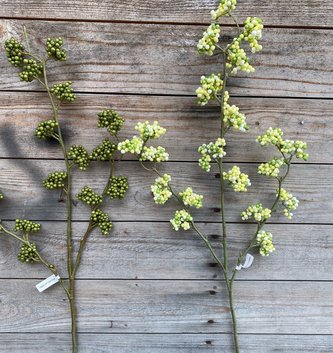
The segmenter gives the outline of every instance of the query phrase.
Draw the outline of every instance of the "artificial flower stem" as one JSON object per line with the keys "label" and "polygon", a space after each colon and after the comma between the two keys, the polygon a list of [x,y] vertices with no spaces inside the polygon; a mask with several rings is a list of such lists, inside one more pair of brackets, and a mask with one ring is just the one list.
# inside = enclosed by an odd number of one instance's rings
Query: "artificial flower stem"
{"label": "artificial flower stem", "polygon": [[62,135],[61,127],[59,122],[58,115],[58,108],[55,103],[53,99],[51,91],[49,87],[48,82],[46,68],[46,61],[42,61],[43,71],[43,76],[45,88],[49,96],[52,107],[54,120],[58,123],[57,131],[58,133],[58,140],[62,150],[65,162],[67,175],[67,243],[67,265],[69,288],[69,295],[68,297],[70,306],[71,318],[72,347],[72,353],[77,353],[77,342],[76,319],[75,292],[75,275],[72,269],[72,262],[73,250],[71,228],[71,206],[72,202],[71,187],[71,166],[68,159],[67,153]]}

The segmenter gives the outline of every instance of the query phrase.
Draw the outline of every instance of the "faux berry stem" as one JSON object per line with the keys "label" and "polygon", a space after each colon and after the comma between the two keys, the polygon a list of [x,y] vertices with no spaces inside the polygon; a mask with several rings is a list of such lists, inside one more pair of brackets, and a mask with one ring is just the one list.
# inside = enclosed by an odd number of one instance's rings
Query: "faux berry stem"
{"label": "faux berry stem", "polygon": [[64,141],[63,139],[61,127],[58,116],[59,108],[55,103],[48,83],[46,65],[46,60],[42,60],[43,72],[43,85],[46,90],[50,100],[52,106],[53,114],[53,119],[58,123],[57,130],[58,139],[62,151],[65,162],[67,175],[67,183],[66,187],[67,201],[67,266],[69,287],[68,291],[69,293],[68,297],[70,306],[71,318],[72,346],[72,353],[76,353],[77,349],[77,341],[76,318],[75,291],[75,273],[73,273],[73,268],[72,259],[73,255],[72,232],[71,230],[72,226],[72,210],[71,206],[72,202],[71,183],[72,176],[71,175],[71,165],[69,161]]}

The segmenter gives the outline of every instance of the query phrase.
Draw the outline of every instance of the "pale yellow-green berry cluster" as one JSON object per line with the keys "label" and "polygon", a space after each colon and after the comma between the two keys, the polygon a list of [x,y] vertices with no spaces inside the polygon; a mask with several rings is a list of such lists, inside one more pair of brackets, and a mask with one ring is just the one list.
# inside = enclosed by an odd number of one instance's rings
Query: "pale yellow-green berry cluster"
{"label": "pale yellow-green berry cluster", "polygon": [[109,215],[99,209],[92,211],[91,216],[91,221],[92,221],[94,225],[98,225],[102,234],[106,236],[109,235],[110,232],[113,226],[112,220],[111,222],[109,219]]}
{"label": "pale yellow-green berry cluster", "polygon": [[252,218],[257,222],[261,222],[270,218],[271,216],[271,210],[267,208],[264,208],[262,204],[258,203],[259,204],[250,205],[246,210],[241,213],[241,216],[242,220],[248,220]]}
{"label": "pale yellow-green berry cluster", "polygon": [[0,192],[0,200],[3,200],[4,198],[4,196],[2,192]]}
{"label": "pale yellow-green berry cluster", "polygon": [[193,221],[193,217],[191,216],[189,212],[184,209],[180,210],[177,210],[173,219],[170,220],[171,223],[174,229],[174,230],[178,231],[181,228],[185,230],[189,230],[191,226],[191,222]]}
{"label": "pale yellow-green berry cluster", "polygon": [[102,203],[103,199],[102,196],[94,192],[90,187],[86,186],[82,188],[80,192],[77,196],[78,199],[84,202],[88,205],[97,205],[101,203]]}
{"label": "pale yellow-green berry cluster", "polygon": [[306,152],[307,148],[307,144],[305,142],[297,140],[298,141],[290,140],[283,140],[283,131],[279,128],[274,128],[270,127],[263,135],[258,136],[257,141],[261,146],[265,146],[271,144],[276,147],[284,154],[288,154],[292,156],[295,155],[296,158],[304,160],[307,160],[309,156]]}
{"label": "pale yellow-green berry cluster", "polygon": [[231,74],[236,75],[239,70],[244,72],[251,73],[255,71],[255,70],[249,63],[249,59],[246,54],[245,50],[240,47],[240,41],[238,40],[234,40],[234,42],[228,47],[227,54],[227,60],[226,67],[231,70]]}
{"label": "pale yellow-green berry cluster", "polygon": [[185,206],[189,206],[197,208],[201,208],[202,206],[203,196],[198,194],[194,193],[191,187],[187,187],[184,191],[180,192],[179,193],[180,197],[181,197],[183,202]]}
{"label": "pale yellow-green berry cluster", "polygon": [[257,42],[262,38],[262,34],[263,24],[261,19],[257,17],[249,17],[245,20],[244,24],[244,28],[243,33],[239,36],[241,40],[244,40],[248,42],[252,53],[258,52],[258,51],[262,50],[262,46]]}
{"label": "pale yellow-green berry cluster", "polygon": [[211,13],[212,19],[215,20],[222,16],[228,16],[235,8],[237,4],[237,0],[221,0],[221,1],[216,11],[212,10]]}
{"label": "pale yellow-green berry cluster", "polygon": [[209,172],[211,168],[210,162],[214,159],[216,160],[224,157],[226,154],[223,147],[225,147],[226,143],[224,138],[219,138],[214,142],[210,142],[209,144],[205,144],[201,145],[198,149],[198,151],[201,155],[201,158],[199,160],[199,165],[201,168],[207,172]]}
{"label": "pale yellow-green berry cluster", "polygon": [[196,89],[196,93],[198,98],[198,103],[203,106],[207,104],[210,100],[215,98],[218,93],[222,90],[223,86],[223,81],[220,74],[218,75],[212,74],[209,76],[202,76],[200,81],[201,85],[201,86]]}
{"label": "pale yellow-green berry cluster", "polygon": [[209,56],[213,55],[214,52],[219,39],[220,33],[220,25],[215,23],[212,23],[203,34],[203,36],[199,41],[197,45],[197,49],[200,54],[205,54]]}
{"label": "pale yellow-green berry cluster", "polygon": [[161,177],[156,178],[154,183],[151,187],[151,192],[152,190],[154,200],[156,204],[164,204],[169,200],[172,195],[172,191],[171,193],[169,186],[169,182],[171,181],[171,176],[167,174],[165,174]]}
{"label": "pale yellow-green berry cluster", "polygon": [[89,164],[89,155],[85,148],[81,145],[75,146],[77,145],[72,145],[69,150],[67,154],[68,154],[68,158],[72,159],[74,163],[78,166],[80,170],[86,170]]}
{"label": "pale yellow-green berry cluster", "polygon": [[301,159],[305,161],[308,159],[309,155],[310,154],[306,153],[307,148],[307,144],[305,142],[297,140],[298,141],[290,140],[284,140],[281,148],[281,152],[286,154],[295,155],[296,159]]}
{"label": "pale yellow-green berry cluster", "polygon": [[122,154],[129,153],[136,154],[140,154],[143,146],[144,142],[141,138],[137,136],[133,136],[133,137],[131,140],[127,139],[124,141],[119,143],[118,145],[118,149]]}
{"label": "pale yellow-green berry cluster", "polygon": [[49,173],[47,178],[43,180],[43,186],[48,189],[63,188],[65,187],[65,181],[67,178],[67,172],[61,171],[55,171],[57,172],[53,172]]}
{"label": "pale yellow-green berry cluster", "polygon": [[294,196],[290,193],[285,190],[286,189],[281,188],[279,199],[281,200],[285,208],[284,210],[284,214],[288,219],[292,219],[293,215],[292,211],[296,210],[299,204],[299,200]]}
{"label": "pale yellow-green berry cluster", "polygon": [[139,158],[140,161],[161,162],[168,161],[169,157],[169,155],[166,151],[164,147],[158,146],[159,147],[149,146],[150,147],[144,146],[141,152],[141,154]]}
{"label": "pale yellow-green berry cluster", "polygon": [[284,159],[282,158],[280,158],[274,157],[274,159],[267,162],[268,163],[263,163],[259,165],[258,170],[258,174],[276,178],[280,175],[280,169],[285,163]]}
{"label": "pale yellow-green berry cluster", "polygon": [[271,144],[274,146],[278,146],[282,145],[283,141],[283,131],[279,128],[275,128],[269,127],[269,128],[263,135],[257,136],[259,137],[255,140],[262,146],[268,146],[266,145]]}
{"label": "pale yellow-green berry cluster", "polygon": [[232,127],[237,130],[244,132],[248,130],[249,128],[246,122],[246,116],[243,114],[239,112],[239,108],[237,106],[228,104],[229,98],[229,94],[226,90],[224,98],[224,123],[225,123],[227,127]]}
{"label": "pale yellow-green berry cluster", "polygon": [[148,120],[144,122],[139,122],[135,127],[136,130],[140,133],[140,137],[145,141],[149,139],[158,138],[165,134],[166,133],[166,129],[160,126],[157,121],[154,121],[151,125]]}
{"label": "pale yellow-green berry cluster", "polygon": [[263,230],[261,230],[257,235],[257,246],[259,246],[259,251],[262,256],[269,256],[269,254],[275,251],[275,248],[272,241],[273,241],[273,237],[271,233]]}
{"label": "pale yellow-green berry cluster", "polygon": [[15,224],[14,230],[17,231],[22,231],[26,233],[34,232],[38,232],[42,226],[38,223],[27,220],[21,219],[16,219]]}
{"label": "pale yellow-green berry cluster", "polygon": [[241,173],[240,168],[237,166],[233,166],[232,169],[227,172],[224,172],[223,175],[224,180],[227,180],[230,184],[236,193],[237,192],[245,192],[247,191],[247,187],[251,185],[251,183],[247,174]]}

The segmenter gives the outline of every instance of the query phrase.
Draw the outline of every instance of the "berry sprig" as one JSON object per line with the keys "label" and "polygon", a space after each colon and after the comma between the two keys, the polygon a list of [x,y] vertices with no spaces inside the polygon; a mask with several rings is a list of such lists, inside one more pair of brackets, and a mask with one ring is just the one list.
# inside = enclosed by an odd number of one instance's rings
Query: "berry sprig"
{"label": "berry sprig", "polygon": [[113,227],[112,221],[109,220],[109,215],[99,209],[96,210],[92,211],[91,216],[91,221],[92,221],[94,225],[98,225],[102,234],[106,236],[109,235],[110,232]]}
{"label": "berry sprig", "polygon": [[37,253],[37,247],[35,243],[30,243],[29,245],[27,244],[22,244],[19,252],[17,256],[19,261],[23,262],[24,263],[31,263],[38,262],[39,260]]}
{"label": "berry sprig", "polygon": [[65,61],[66,59],[66,52],[62,47],[63,43],[63,39],[60,37],[56,38],[48,38],[47,41],[46,45],[47,55],[48,53],[49,57],[53,57],[56,60],[61,61]]}
{"label": "berry sprig", "polygon": [[58,126],[59,125],[57,121],[53,120],[48,120],[39,123],[35,131],[35,135],[39,138],[44,140],[50,137],[57,137],[55,130]]}
{"label": "berry sprig", "polygon": [[261,230],[257,235],[257,246],[259,247],[259,251],[262,256],[269,256],[269,254],[275,251],[275,248],[273,244],[273,237],[271,233],[263,230]]}
{"label": "berry sprig", "polygon": [[74,91],[72,87],[72,81],[68,81],[66,82],[53,85],[51,89],[51,93],[59,100],[63,102],[73,102],[76,98],[75,94],[73,93]]}
{"label": "berry sprig", "polygon": [[69,158],[73,159],[73,163],[77,165],[78,166],[80,170],[86,170],[89,164],[89,154],[85,148],[81,145],[75,146],[77,145],[72,145],[69,150],[67,154]]}
{"label": "berry sprig", "polygon": [[37,78],[41,75],[43,71],[43,67],[42,65],[37,63],[36,60],[32,59],[24,59],[23,61],[23,65],[21,73],[19,73],[20,79],[23,81],[30,82]]}
{"label": "berry sprig", "polygon": [[49,173],[47,178],[44,180],[43,181],[43,186],[48,189],[63,188],[65,187],[65,182],[67,178],[67,173],[62,171],[56,171],[58,172],[53,172]]}
{"label": "berry sprig", "polygon": [[189,230],[191,226],[191,222],[193,221],[193,218],[189,212],[183,209],[181,210],[177,210],[175,213],[174,218],[170,220],[170,222],[175,230],[177,231],[181,228],[185,230]]}
{"label": "berry sprig", "polygon": [[88,205],[94,206],[102,203],[103,199],[102,195],[100,195],[94,192],[90,187],[86,186],[82,188],[80,192],[77,196],[78,199],[84,202]]}
{"label": "berry sprig", "polygon": [[124,123],[124,119],[114,110],[112,109],[108,109],[103,111],[98,114],[98,127],[101,128],[107,128],[107,130],[111,135],[116,136],[122,127]]}
{"label": "berry sprig", "polygon": [[24,59],[24,53],[25,49],[23,45],[18,41],[14,38],[10,38],[5,41],[5,49],[8,62],[14,66],[18,67],[23,65],[22,64]]}
{"label": "berry sprig", "polygon": [[0,190],[0,200],[3,200],[4,199],[4,195]]}
{"label": "berry sprig", "polygon": [[123,176],[119,177],[113,176],[110,180],[110,185],[108,189],[107,190],[107,195],[109,195],[111,199],[123,199],[127,191],[129,186],[127,177]]}
{"label": "berry sprig", "polygon": [[117,146],[108,139],[105,139],[104,141],[93,150],[89,157],[89,159],[93,161],[98,161],[96,160],[102,161],[111,160],[114,152],[117,150]]}
{"label": "berry sprig", "polygon": [[26,233],[34,232],[38,232],[41,228],[41,226],[39,223],[33,222],[29,220],[20,219],[16,219],[15,224],[14,230],[17,231],[22,231]]}

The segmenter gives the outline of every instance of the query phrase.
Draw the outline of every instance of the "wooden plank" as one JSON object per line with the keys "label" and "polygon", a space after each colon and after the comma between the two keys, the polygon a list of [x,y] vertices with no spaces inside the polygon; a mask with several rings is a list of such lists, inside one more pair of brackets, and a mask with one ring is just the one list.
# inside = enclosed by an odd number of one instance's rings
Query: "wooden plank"
{"label": "wooden plank", "polygon": [[[234,353],[230,335],[226,334],[167,334],[169,335],[158,334],[79,334],[79,349],[81,353],[107,353],[111,351],[115,353],[200,353],[204,352],[218,353],[222,351],[225,353]],[[316,335],[311,336],[283,335],[242,335],[239,337],[240,343],[240,349],[248,353],[281,353],[285,352],[292,353],[330,353],[333,349],[333,337]],[[14,353],[45,353],[45,347],[47,347],[49,353],[67,352],[71,344],[70,338],[70,334],[19,334],[0,334],[0,352],[5,353],[9,352]]]}
{"label": "wooden plank", "polygon": [[[41,186],[41,182],[50,171],[60,170],[64,168],[62,161],[16,160],[1,160],[0,171],[0,189],[5,193],[6,197],[2,202],[1,219],[10,219],[21,217],[43,220],[59,220],[66,219],[66,208],[64,202],[59,202],[59,192],[46,190]],[[331,223],[333,210],[332,197],[333,184],[333,165],[294,165],[286,183],[285,188],[299,198],[301,206],[295,213],[293,223]],[[114,201],[107,209],[111,213],[114,220],[140,220],[169,221],[175,210],[181,207],[174,201],[170,201],[167,205],[157,207],[152,200],[150,186],[156,177],[143,169],[138,162],[120,162],[116,175],[128,175],[130,188],[126,199]],[[171,162],[161,166],[161,172],[167,172],[171,174],[175,185],[181,190],[191,185],[196,192],[205,195],[203,209],[193,211],[193,215],[197,221],[220,221],[218,188],[219,182],[216,176],[217,168],[212,168],[212,173],[206,173],[195,163],[183,163]],[[247,193],[236,193],[228,189],[226,197],[227,207],[227,221],[240,222],[240,213],[251,203],[260,201],[267,206],[271,205],[275,196],[276,182],[266,177],[257,175],[257,165],[241,164],[241,170],[249,174],[252,184]],[[75,195],[84,185],[88,185],[100,193],[109,174],[107,163],[92,163],[92,167],[86,172],[77,172],[74,177],[76,181],[73,189]],[[86,220],[91,216],[88,207],[80,202],[74,207],[73,216],[75,220]],[[285,223],[286,219],[282,213],[271,219],[275,222]],[[226,168],[230,168],[233,164],[225,164]]]}
{"label": "wooden plank", "polygon": [[[25,24],[32,40],[32,47],[36,47],[36,41],[40,45],[50,34],[64,37],[69,54],[67,63],[52,63],[50,82],[69,80],[74,81],[77,90],[87,92],[100,92],[164,94],[181,94],[192,95],[199,84],[200,77],[220,69],[220,62],[218,57],[201,57],[196,52],[196,45],[204,28],[188,25],[169,25],[63,22],[3,20],[0,24],[1,42],[9,36],[22,33],[22,25]],[[263,41],[264,51],[253,58],[253,65],[258,68],[256,74],[230,79],[230,90],[231,94],[258,96],[319,97],[332,97],[333,78],[331,60],[333,48],[331,46],[333,31],[271,28],[266,30]],[[16,77],[17,68],[11,67],[3,59],[0,64],[0,72],[2,79],[0,90],[27,89],[38,89],[37,84],[23,84]],[[230,28],[223,29],[230,34]],[[297,56],[294,52],[297,47]],[[69,33],[76,34],[71,37]]]}
{"label": "wooden plank", "polygon": [[[115,95],[103,96],[82,94],[78,96],[76,103],[64,106],[61,115],[68,145],[84,143],[87,149],[92,150],[106,136],[105,131],[97,128],[97,113],[112,105],[126,118],[126,124],[120,137],[126,139],[135,133],[134,126],[139,121],[158,119],[167,129],[167,134],[159,142],[167,148],[171,160],[188,161],[196,161],[198,157],[197,148],[203,143],[210,141],[216,137],[219,129],[218,108],[212,105],[205,107],[198,106],[194,97],[164,97]],[[260,162],[272,157],[275,151],[271,148],[261,148],[254,140],[269,127],[282,126],[286,138],[303,140],[308,142],[311,163],[333,163],[333,156],[331,152],[333,148],[333,101],[319,100],[254,98],[232,98],[232,103],[237,104],[247,116],[250,129],[247,133],[232,132],[227,135],[228,149],[226,160],[246,162]],[[17,94],[2,91],[0,95],[0,157],[4,158],[62,158],[60,149],[34,137],[34,130],[39,122],[50,117],[49,101],[44,93],[23,93]]]}
{"label": "wooden plank", "polygon": [[[83,257],[78,277],[82,279],[215,279],[221,278],[221,274],[210,254],[201,241],[191,233],[173,231],[168,223],[132,223],[116,222],[110,238],[102,237],[97,230],[92,234]],[[236,277],[240,279],[263,280],[333,280],[332,271],[322,271],[333,259],[331,235],[333,230],[333,226],[307,225],[270,225],[266,227],[273,233],[276,252],[268,258],[263,258],[257,254],[251,269],[240,271]],[[62,275],[66,276],[66,263],[65,230],[66,224],[62,222],[43,222],[41,234],[32,237],[37,243],[43,255],[50,261],[55,264]],[[19,263],[16,258],[18,250],[18,244],[2,235],[0,241],[0,278],[42,278],[47,276],[47,270],[41,265],[28,265]],[[247,246],[250,236],[254,231],[255,225],[235,224],[228,225],[230,257],[231,263],[235,263],[239,252]],[[200,228],[204,231],[215,244],[218,253],[221,253],[219,245],[221,229],[219,224],[200,224]],[[86,228],[87,224],[82,222],[73,224],[76,245]]]}
{"label": "wooden plank", "polygon": [[[113,281],[83,280],[77,282],[78,314],[78,332],[121,333],[230,333],[230,313],[226,303],[226,291],[223,284],[217,281],[135,281],[117,280]],[[331,295],[333,288],[333,282],[244,282],[235,284],[235,295],[240,333],[295,334],[331,334],[333,327],[333,300]],[[61,287],[53,288],[42,294],[37,294],[35,286],[37,280],[0,280],[0,314],[7,319],[0,322],[0,332],[68,332],[70,324],[66,299]],[[324,302],[318,298],[325,298]]]}
{"label": "wooden plank", "polygon": [[[146,0],[133,3],[125,3],[119,0],[106,0],[100,3],[96,0],[82,1],[64,1],[55,3],[50,0],[46,0],[37,3],[32,0],[3,0],[0,13],[4,17],[26,18],[70,19],[94,21],[139,21],[194,23],[210,22],[210,10],[216,8],[219,1],[211,0],[194,1],[190,0],[175,0],[171,3],[167,0],[155,0],[152,7],[151,2]],[[263,0],[259,2],[252,0],[239,1],[235,14],[241,19],[251,16],[259,16],[263,18],[266,25],[311,26],[331,27],[333,6],[331,1],[312,0],[310,3],[298,0],[291,2],[284,0]],[[227,18],[225,22],[232,23]]]}

